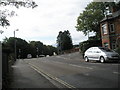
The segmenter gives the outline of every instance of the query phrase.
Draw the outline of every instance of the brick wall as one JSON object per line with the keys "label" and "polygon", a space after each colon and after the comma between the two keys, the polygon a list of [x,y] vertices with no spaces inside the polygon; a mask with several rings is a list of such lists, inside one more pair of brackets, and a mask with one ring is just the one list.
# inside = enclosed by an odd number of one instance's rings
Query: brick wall
{"label": "brick wall", "polygon": [[[101,30],[102,43],[102,46],[105,47],[104,43],[108,43],[108,48],[110,48],[110,44],[109,31],[108,22],[106,21],[104,22],[103,22],[100,24]],[[106,30],[107,28],[107,34],[103,34],[102,25],[103,25],[106,24],[107,26]]]}
{"label": "brick wall", "polygon": [[115,25],[116,23],[116,33],[118,34],[116,40],[117,40],[117,44],[120,49],[120,17],[119,15],[118,20],[117,18]]}
{"label": "brick wall", "polygon": [[119,34],[120,34],[120,15],[115,22],[116,26],[116,33]]}
{"label": "brick wall", "polygon": [[[100,24],[101,30],[102,44],[103,48],[105,45],[103,44],[108,43],[108,48],[113,49],[113,43],[117,43],[115,42],[119,43],[120,33],[120,15],[119,17],[111,19],[107,19]],[[107,25],[107,29],[106,27],[108,33],[107,34],[103,34],[102,27],[103,24],[106,24]],[[111,32],[110,29],[110,23],[113,23],[114,25],[114,32]],[[118,46],[120,47],[120,45],[115,45]],[[117,42],[117,40],[118,40],[118,41]]]}

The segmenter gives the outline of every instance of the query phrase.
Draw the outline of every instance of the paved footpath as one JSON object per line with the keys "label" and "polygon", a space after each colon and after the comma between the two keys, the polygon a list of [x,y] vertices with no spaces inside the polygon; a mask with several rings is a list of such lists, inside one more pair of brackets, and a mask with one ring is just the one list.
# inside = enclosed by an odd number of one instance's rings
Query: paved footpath
{"label": "paved footpath", "polygon": [[15,64],[11,67],[13,67],[13,81],[11,83],[11,87],[9,88],[56,88],[51,82],[44,77],[34,70],[27,64],[23,61],[25,60],[17,60]]}

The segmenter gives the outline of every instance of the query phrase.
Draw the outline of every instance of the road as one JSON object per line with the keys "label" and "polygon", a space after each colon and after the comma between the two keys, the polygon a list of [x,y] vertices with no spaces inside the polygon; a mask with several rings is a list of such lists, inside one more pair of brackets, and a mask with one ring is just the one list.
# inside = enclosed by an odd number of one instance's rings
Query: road
{"label": "road", "polygon": [[71,54],[62,55],[47,57],[39,58],[27,59],[21,60],[28,65],[34,70],[38,73],[45,77],[47,79],[54,85],[57,87],[62,88],[62,87],[65,88],[118,88],[119,86],[120,72],[118,72],[119,66],[119,64],[117,63],[108,63],[90,62],[84,62],[84,61],[78,52]]}

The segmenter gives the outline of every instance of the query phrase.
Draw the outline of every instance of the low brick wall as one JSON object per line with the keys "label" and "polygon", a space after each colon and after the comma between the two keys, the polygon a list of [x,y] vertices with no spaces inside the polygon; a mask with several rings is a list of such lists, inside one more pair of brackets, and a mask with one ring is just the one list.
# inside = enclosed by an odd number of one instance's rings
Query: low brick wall
{"label": "low brick wall", "polygon": [[79,48],[74,48],[69,50],[65,50],[63,51],[64,53],[64,54],[76,52],[80,51],[79,50]]}

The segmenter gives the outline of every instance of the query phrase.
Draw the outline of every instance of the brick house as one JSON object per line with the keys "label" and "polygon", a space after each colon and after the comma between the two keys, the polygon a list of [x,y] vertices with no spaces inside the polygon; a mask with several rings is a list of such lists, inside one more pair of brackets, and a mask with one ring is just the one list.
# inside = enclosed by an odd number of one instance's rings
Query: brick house
{"label": "brick house", "polygon": [[106,16],[100,23],[101,33],[102,45],[103,47],[107,47],[111,49],[117,49],[115,48],[120,47],[120,9],[116,11],[113,7],[112,13],[108,13],[110,14]]}

